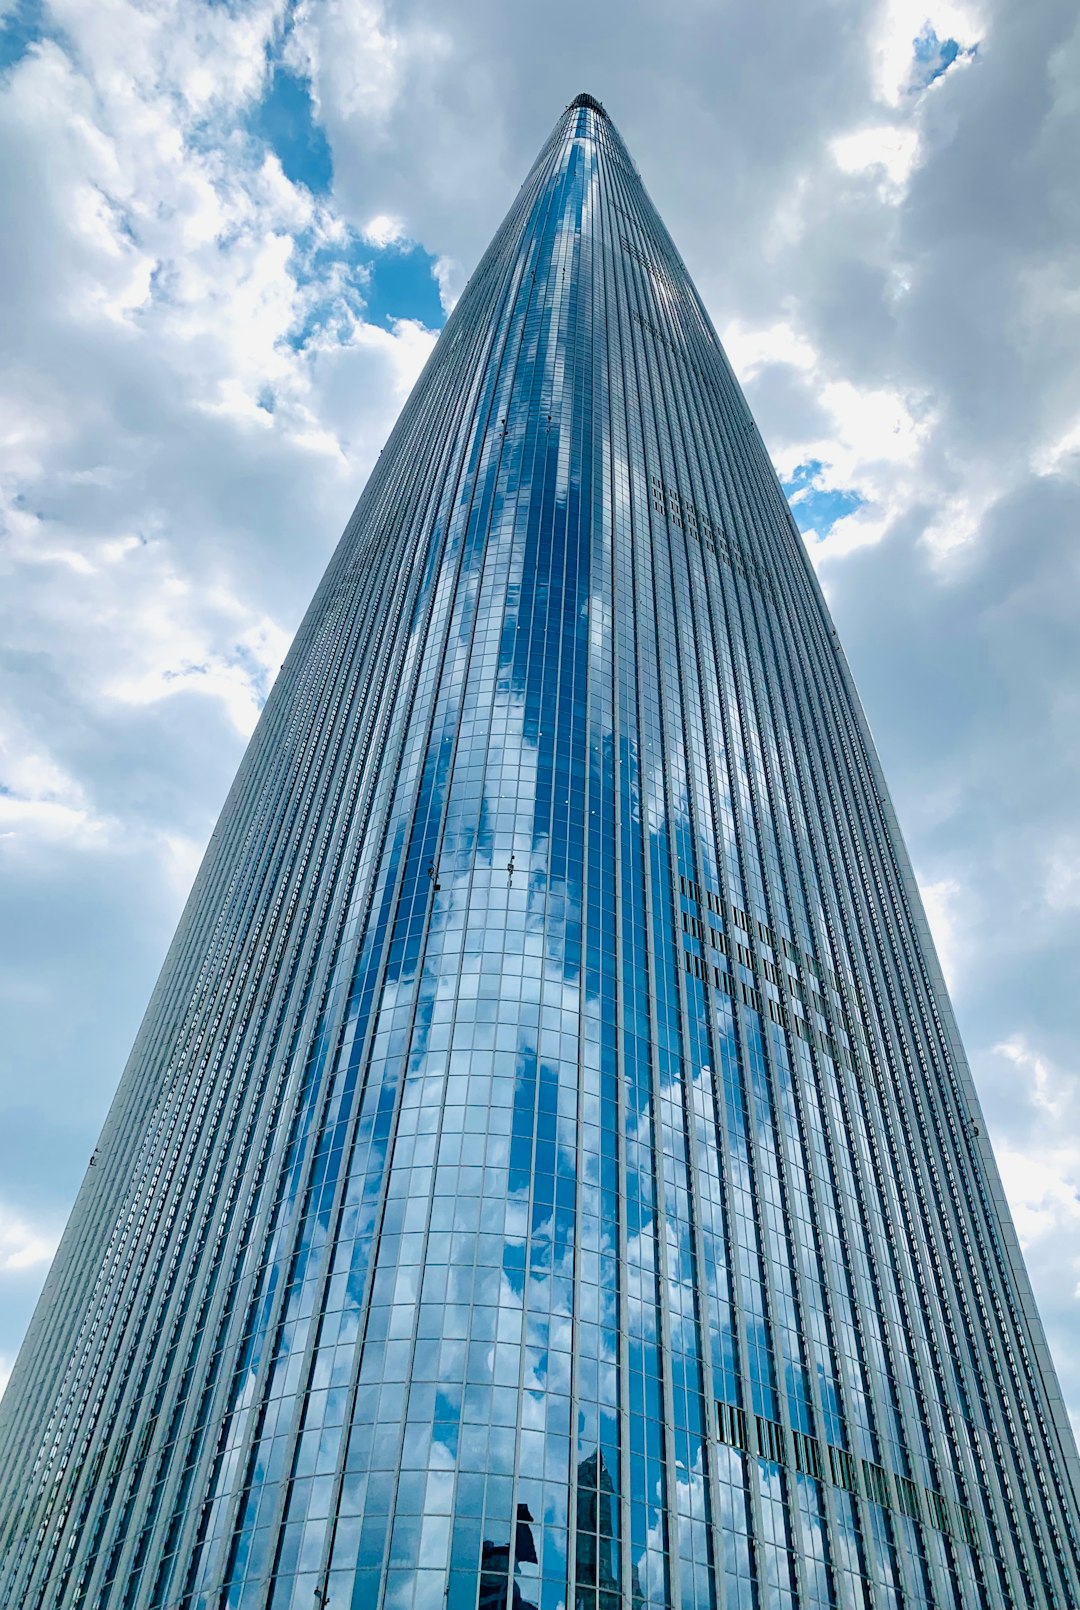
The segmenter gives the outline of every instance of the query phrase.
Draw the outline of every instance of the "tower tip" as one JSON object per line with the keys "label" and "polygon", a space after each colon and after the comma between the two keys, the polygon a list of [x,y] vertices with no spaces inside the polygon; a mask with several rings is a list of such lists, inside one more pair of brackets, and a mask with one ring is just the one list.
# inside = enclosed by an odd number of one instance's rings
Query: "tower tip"
{"label": "tower tip", "polygon": [[570,104],[570,109],[586,107],[592,110],[604,118],[608,115],[600,101],[590,94],[582,92]]}

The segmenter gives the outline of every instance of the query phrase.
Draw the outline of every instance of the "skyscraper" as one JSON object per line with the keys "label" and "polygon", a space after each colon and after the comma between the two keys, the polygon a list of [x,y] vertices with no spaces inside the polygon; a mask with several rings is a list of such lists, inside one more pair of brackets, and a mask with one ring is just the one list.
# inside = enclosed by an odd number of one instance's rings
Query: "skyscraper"
{"label": "skyscraper", "polygon": [[597,102],[581,95],[558,122],[416,385],[298,633],[215,830],[2,1407],[0,1603],[7,1607],[538,1610],[1042,1607],[1080,1605],[1077,1456],[910,868],[843,654],[767,455],[703,307],[616,131]]}

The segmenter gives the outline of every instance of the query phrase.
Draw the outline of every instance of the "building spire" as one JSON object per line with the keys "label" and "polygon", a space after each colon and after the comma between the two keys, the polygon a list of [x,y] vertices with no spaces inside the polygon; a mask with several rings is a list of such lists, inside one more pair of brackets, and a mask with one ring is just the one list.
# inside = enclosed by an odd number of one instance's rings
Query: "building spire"
{"label": "building spire", "polygon": [[589,108],[600,116],[606,118],[607,114],[601,102],[590,94],[582,91],[570,104],[569,110],[580,108]]}

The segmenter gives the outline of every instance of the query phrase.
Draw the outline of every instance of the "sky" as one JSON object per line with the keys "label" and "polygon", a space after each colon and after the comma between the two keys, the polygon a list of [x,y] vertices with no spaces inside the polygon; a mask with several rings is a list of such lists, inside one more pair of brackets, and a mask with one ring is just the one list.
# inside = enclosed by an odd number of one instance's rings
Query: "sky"
{"label": "sky", "polygon": [[1073,0],[666,0],[547,0],[543,7],[496,0],[158,0],[0,0],[0,1382],[7,1376],[215,817],[288,643],[370,468],[446,316],[564,104],[585,89],[608,106],[711,312],[803,528],[861,692],[911,852],[1074,1423],[1080,1431],[1080,195],[1080,18]]}

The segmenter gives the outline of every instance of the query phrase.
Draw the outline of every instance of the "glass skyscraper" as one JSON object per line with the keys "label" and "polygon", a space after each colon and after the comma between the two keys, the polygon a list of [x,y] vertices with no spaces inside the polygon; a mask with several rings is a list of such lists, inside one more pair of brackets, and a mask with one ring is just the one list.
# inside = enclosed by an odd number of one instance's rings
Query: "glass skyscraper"
{"label": "glass skyscraper", "polygon": [[843,654],[772,467],[698,295],[611,121],[589,95],[562,116],[452,316],[382,455],[290,651],[216,828],[5,1398],[0,1453],[0,1603],[9,1609],[248,1610],[773,1610],[1080,1606],[1076,1452],[904,847]]}

